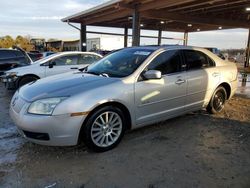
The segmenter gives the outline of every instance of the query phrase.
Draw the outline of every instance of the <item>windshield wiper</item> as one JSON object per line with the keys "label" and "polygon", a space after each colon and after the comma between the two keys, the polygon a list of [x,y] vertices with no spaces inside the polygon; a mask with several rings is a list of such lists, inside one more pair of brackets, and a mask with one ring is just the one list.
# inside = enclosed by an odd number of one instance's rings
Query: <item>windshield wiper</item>
{"label": "windshield wiper", "polygon": [[105,77],[109,77],[110,76],[106,73],[100,73],[101,76]]}
{"label": "windshield wiper", "polygon": [[77,69],[82,72],[85,71],[86,72],[88,68],[88,65],[87,67]]}

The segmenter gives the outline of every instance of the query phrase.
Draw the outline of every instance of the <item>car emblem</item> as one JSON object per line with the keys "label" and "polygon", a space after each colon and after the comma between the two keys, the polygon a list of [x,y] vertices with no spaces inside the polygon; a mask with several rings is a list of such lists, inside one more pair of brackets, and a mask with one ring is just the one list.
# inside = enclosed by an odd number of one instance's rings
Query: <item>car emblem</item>
{"label": "car emblem", "polygon": [[16,104],[17,99],[18,101],[18,96],[17,96],[13,99],[12,104],[13,108]]}

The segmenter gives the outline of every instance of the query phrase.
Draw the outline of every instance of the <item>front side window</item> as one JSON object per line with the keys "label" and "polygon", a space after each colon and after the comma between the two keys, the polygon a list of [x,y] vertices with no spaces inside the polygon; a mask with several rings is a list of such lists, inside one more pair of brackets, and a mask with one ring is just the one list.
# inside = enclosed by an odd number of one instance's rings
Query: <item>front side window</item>
{"label": "front side window", "polygon": [[65,56],[59,57],[53,60],[52,60],[54,64],[54,65],[58,66],[71,65],[76,65],[78,60],[78,59],[77,55],[72,55],[70,56]]}
{"label": "front side window", "polygon": [[209,67],[214,66],[214,61],[210,59],[207,55],[199,51],[189,50],[184,50],[184,54],[186,61],[187,66],[189,70],[191,70],[205,68]]}
{"label": "front side window", "polygon": [[96,55],[88,54],[82,54],[84,55],[80,55],[79,59],[78,64],[91,64],[101,59],[102,58]]}
{"label": "front side window", "polygon": [[110,77],[125,77],[133,73],[150,55],[154,50],[149,49],[137,48],[128,48],[126,49],[125,49],[114,52],[95,63],[91,64],[87,69],[86,72],[95,74],[99,75],[101,74],[105,74],[109,76]]}
{"label": "front side window", "polygon": [[167,51],[160,54],[150,63],[146,69],[147,70],[157,70],[161,71],[162,75],[175,73],[181,71],[181,56],[179,51],[177,50],[169,50],[171,51]]}

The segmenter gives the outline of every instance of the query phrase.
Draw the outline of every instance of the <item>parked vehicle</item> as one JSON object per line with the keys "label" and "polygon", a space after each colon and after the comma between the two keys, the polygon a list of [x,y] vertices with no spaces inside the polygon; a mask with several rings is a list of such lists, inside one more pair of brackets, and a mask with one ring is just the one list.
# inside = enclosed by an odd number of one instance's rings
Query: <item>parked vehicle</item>
{"label": "parked vehicle", "polygon": [[97,53],[103,56],[105,56],[111,52],[113,51],[105,50],[98,50],[92,49],[89,51]]}
{"label": "parked vehicle", "polygon": [[15,47],[14,49],[8,49],[0,48],[0,76],[4,74],[4,72],[17,67],[26,66],[31,64],[32,62],[32,61],[27,54],[27,53],[20,48]]}
{"label": "parked vehicle", "polygon": [[34,62],[43,58],[43,54],[39,52],[35,51],[31,52],[28,52],[29,57],[31,58],[33,62]]}
{"label": "parked vehicle", "polygon": [[42,78],[53,75],[77,70],[78,68],[82,68],[87,66],[92,63],[98,61],[102,56],[98,54],[89,52],[63,52],[48,56],[28,66],[12,69],[8,71],[2,76],[2,80],[5,84],[8,89],[13,89],[18,88],[28,83],[36,80]]}
{"label": "parked vehicle", "polygon": [[90,149],[101,152],[114,148],[121,140],[126,130],[137,128],[181,115],[191,111],[198,110],[205,107],[211,113],[220,113],[224,107],[225,102],[233,96],[237,88],[237,69],[234,63],[224,61],[206,49],[181,46],[166,46],[164,47],[138,47],[126,48],[110,54],[99,61],[76,73],[64,74],[42,79],[24,86],[17,91],[11,100],[10,113],[12,118],[26,139],[39,144],[63,146],[74,145],[83,140]]}
{"label": "parked vehicle", "polygon": [[47,51],[49,52],[43,52],[35,51],[32,51],[28,52],[28,54],[31,58],[33,61],[34,62],[38,60],[53,54],[55,54],[55,52]]}
{"label": "parked vehicle", "polygon": [[43,58],[51,55],[55,54],[55,52],[47,51],[49,52],[43,52]]}
{"label": "parked vehicle", "polygon": [[207,47],[206,49],[217,55],[219,57],[224,60],[227,59],[225,57],[218,48],[211,47]]}

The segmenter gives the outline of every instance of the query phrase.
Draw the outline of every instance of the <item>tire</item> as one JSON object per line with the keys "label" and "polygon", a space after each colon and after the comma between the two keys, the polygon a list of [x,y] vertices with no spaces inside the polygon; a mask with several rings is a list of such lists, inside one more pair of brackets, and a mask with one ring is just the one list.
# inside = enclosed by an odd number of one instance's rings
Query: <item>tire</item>
{"label": "tire", "polygon": [[101,108],[96,111],[88,118],[86,123],[83,128],[82,135],[81,135],[85,144],[88,148],[89,149],[96,152],[104,152],[112,149],[117,146],[120,142],[124,134],[126,127],[125,118],[123,113],[119,108],[112,106],[108,106]]}
{"label": "tire", "polygon": [[38,79],[37,77],[33,76],[26,76],[22,78],[21,78],[19,82],[18,83],[18,88],[19,88],[26,84],[34,81]]}
{"label": "tire", "polygon": [[216,114],[221,112],[224,108],[225,103],[227,99],[227,93],[224,87],[221,86],[217,88],[214,93],[207,107],[207,111],[212,114]]}

